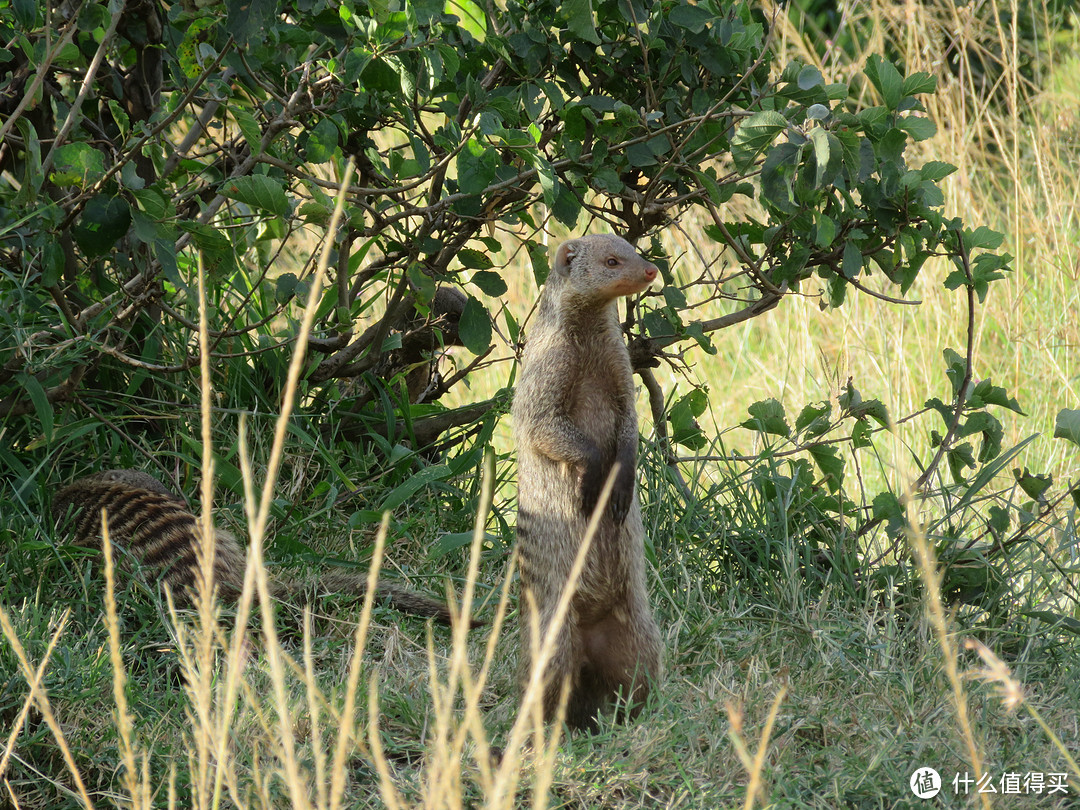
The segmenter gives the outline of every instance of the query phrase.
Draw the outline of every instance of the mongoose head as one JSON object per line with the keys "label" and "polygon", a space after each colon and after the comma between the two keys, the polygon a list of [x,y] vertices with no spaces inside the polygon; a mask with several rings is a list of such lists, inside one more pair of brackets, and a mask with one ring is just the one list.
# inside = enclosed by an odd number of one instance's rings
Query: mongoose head
{"label": "mongoose head", "polygon": [[656,266],[640,256],[630,243],[616,235],[594,234],[565,242],[557,249],[555,265],[548,283],[555,282],[576,298],[583,298],[604,304],[619,297],[637,294],[647,289],[659,274]]}
{"label": "mongoose head", "polygon": [[127,469],[113,469],[92,474],[64,487],[54,496],[52,509],[54,518],[58,520],[64,516],[72,503],[85,505],[88,489],[101,486],[116,486],[131,490],[147,491],[167,496],[182,504],[186,504],[183,498],[177,495],[153,476],[139,471]]}
{"label": "mongoose head", "polygon": [[178,498],[176,494],[157,479],[147,473],[130,469],[111,469],[86,476],[82,481],[88,484],[93,483],[114,484],[153,492]]}

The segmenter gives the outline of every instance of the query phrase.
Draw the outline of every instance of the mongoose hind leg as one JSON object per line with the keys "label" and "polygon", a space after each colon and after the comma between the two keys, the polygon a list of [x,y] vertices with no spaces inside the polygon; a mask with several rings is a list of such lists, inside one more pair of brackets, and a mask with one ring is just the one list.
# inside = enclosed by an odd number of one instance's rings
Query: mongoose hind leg
{"label": "mongoose hind leg", "polygon": [[583,660],[567,707],[567,720],[573,728],[594,728],[599,714],[618,707],[618,719],[633,718],[638,714],[649,693],[651,681],[658,676],[660,667],[660,645],[658,632],[650,614],[640,615],[617,607],[600,619],[578,628],[583,652]]}
{"label": "mongoose hind leg", "polygon": [[[584,654],[580,637],[576,626],[577,620],[572,607],[554,641],[553,652],[543,674],[542,708],[544,722],[550,722],[556,717],[565,688],[573,695],[579,676],[580,662]],[[539,638],[533,639],[532,621],[528,617],[531,611],[524,611],[520,631],[522,635],[522,653],[519,665],[519,682],[523,693],[531,677],[535,665],[534,650],[539,650],[554,618],[550,615],[541,615],[538,625]]]}

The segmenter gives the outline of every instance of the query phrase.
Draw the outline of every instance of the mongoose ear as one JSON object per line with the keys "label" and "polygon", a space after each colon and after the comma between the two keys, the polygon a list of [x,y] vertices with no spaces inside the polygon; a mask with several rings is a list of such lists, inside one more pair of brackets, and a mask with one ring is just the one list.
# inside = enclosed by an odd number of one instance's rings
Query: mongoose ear
{"label": "mongoose ear", "polygon": [[566,275],[569,273],[570,265],[579,247],[576,240],[568,240],[560,245],[556,253],[555,272],[561,275]]}

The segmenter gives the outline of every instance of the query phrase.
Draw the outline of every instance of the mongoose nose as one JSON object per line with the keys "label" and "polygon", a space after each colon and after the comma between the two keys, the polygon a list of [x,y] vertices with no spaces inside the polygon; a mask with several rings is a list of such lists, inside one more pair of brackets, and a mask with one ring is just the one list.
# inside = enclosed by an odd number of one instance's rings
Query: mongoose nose
{"label": "mongoose nose", "polygon": [[648,264],[645,268],[644,273],[645,279],[650,282],[654,280],[657,275],[658,271],[656,267],[652,264]]}

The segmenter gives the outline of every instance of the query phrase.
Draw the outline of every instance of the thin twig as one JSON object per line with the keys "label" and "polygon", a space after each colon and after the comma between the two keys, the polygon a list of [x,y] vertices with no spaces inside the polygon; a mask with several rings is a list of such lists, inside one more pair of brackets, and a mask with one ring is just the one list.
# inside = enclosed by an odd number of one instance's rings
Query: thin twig
{"label": "thin twig", "polygon": [[52,147],[42,164],[39,176],[47,177],[51,170],[58,149],[64,145],[66,137],[80,114],[82,105],[89,93],[101,64],[104,60],[104,54],[109,46],[125,10],[126,0],[121,0],[121,7],[112,14],[112,18],[88,67],[80,90],[68,111],[66,118],[52,143]]}
{"label": "thin twig", "polygon": [[963,243],[963,232],[957,229],[956,234],[959,259],[968,282],[966,286],[967,298],[967,333],[965,373],[956,396],[951,423],[931,462],[913,485],[913,490],[917,491],[922,489],[933,475],[956,435],[967,399],[972,376],[973,357],[975,337],[975,290],[970,268],[969,254]]}

